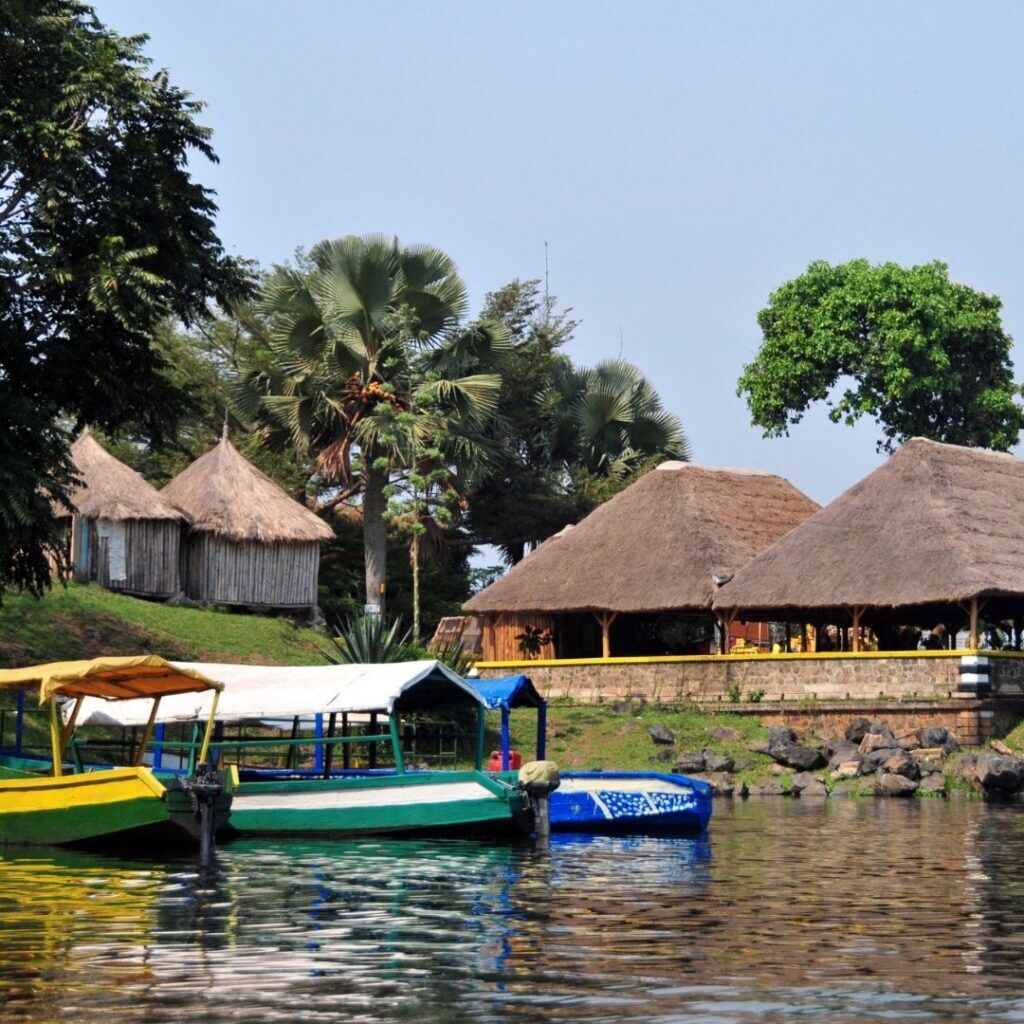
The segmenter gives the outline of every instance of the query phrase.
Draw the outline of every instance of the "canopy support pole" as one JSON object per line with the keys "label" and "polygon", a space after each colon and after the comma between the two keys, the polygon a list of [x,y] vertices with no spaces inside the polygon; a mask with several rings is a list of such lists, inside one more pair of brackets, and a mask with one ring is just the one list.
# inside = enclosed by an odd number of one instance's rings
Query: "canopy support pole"
{"label": "canopy support pole", "polygon": [[162,771],[163,750],[166,728],[165,723],[161,723],[156,726],[155,737],[156,746],[155,744],[153,767],[153,771]]}
{"label": "canopy support pole", "polygon": [[80,696],[75,700],[70,717],[61,730],[61,759],[63,759],[67,749],[68,743],[75,728],[76,723],[84,698]]}
{"label": "canopy support pole", "polygon": [[481,703],[477,708],[477,735],[475,765],[475,770],[482,771],[486,731],[486,725],[485,708]]}
{"label": "canopy support pole", "polygon": [[978,600],[975,596],[970,603],[969,647],[973,650],[977,650],[979,646],[978,623],[978,619],[979,607]]}
{"label": "canopy support pole", "polygon": [[405,774],[405,769],[404,760],[401,745],[401,739],[399,727],[396,714],[393,711],[389,716],[389,730],[391,737],[397,774]]}
{"label": "canopy support pole", "polygon": [[538,708],[537,721],[537,729],[536,756],[538,760],[544,760],[546,756],[547,705],[546,701],[542,701]]}
{"label": "canopy support pole", "polygon": [[[318,773],[323,771],[324,763],[324,744],[321,742],[317,742],[314,752],[314,768]],[[315,737],[317,741],[322,741],[324,734],[324,721],[322,712],[315,715]]]}
{"label": "canopy support pole", "polygon": [[[342,762],[343,770],[349,770],[351,767],[350,743],[342,743]],[[342,737],[347,739],[350,735],[349,721],[347,712],[342,712]]]}
{"label": "canopy support pole", "polygon": [[[334,743],[328,743],[324,753],[324,761],[323,772],[324,778],[329,778],[331,774],[334,748]],[[334,739],[336,731],[337,712],[331,712],[328,719],[328,725],[327,736],[329,740]]]}
{"label": "canopy support pole", "polygon": [[851,650],[855,653],[860,652],[861,648],[861,619],[864,609],[863,607],[854,607],[852,610],[852,635]]}
{"label": "canopy support pole", "polygon": [[61,731],[56,701],[56,697],[51,697],[49,701],[49,716],[52,764],[53,777],[58,778],[62,776],[61,737]]}
{"label": "canopy support pole", "polygon": [[150,739],[161,700],[159,696],[153,700],[152,708],[136,751],[132,766],[139,767],[142,763],[145,751]]}
{"label": "canopy support pole", "polygon": [[25,702],[25,694],[23,690],[19,690],[17,693],[14,752],[16,756],[21,756],[23,748],[23,737]]}
{"label": "canopy support pole", "polygon": [[501,706],[501,749],[502,771],[506,772],[510,770],[510,710],[506,703]]}
{"label": "canopy support pole", "polygon": [[596,615],[600,624],[602,633],[602,658],[607,659],[611,657],[610,633],[611,626],[618,617],[618,612],[608,612],[606,611]]}
{"label": "canopy support pole", "polygon": [[210,710],[198,759],[200,764],[206,763],[208,757],[220,695],[220,691],[215,690]]}

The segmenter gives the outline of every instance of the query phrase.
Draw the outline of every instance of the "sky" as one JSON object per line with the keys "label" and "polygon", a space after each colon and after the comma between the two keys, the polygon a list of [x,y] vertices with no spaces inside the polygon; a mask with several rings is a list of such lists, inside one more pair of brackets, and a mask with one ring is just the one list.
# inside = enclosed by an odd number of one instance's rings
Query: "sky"
{"label": "sky", "polygon": [[[567,352],[582,365],[620,356],[640,366],[681,419],[697,462],[778,471],[819,502],[829,501],[880,463],[877,425],[836,426],[817,408],[784,438],[764,440],[735,389],[738,376],[761,342],[756,316],[773,290],[817,259],[949,263],[952,278],[1003,298],[1006,329],[1024,342],[1024,236],[1021,205],[1024,99],[1019,53],[1024,5],[1003,3],[600,2],[369,2],[232,0],[97,0],[99,18],[122,33],[149,33],[148,55],[201,100],[220,164],[194,163],[196,178],[218,191],[220,237],[229,251],[269,265],[328,237],[377,231],[439,246],[455,259],[475,301],[514,278],[543,277],[547,242],[551,290],[582,322]],[[1024,377],[1024,350],[1014,357]]]}

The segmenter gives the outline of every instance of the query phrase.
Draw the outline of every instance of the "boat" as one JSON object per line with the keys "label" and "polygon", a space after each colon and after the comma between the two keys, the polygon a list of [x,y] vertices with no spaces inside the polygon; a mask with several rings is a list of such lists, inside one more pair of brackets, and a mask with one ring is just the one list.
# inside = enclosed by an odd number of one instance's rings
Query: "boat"
{"label": "boat", "polygon": [[[712,810],[712,790],[709,783],[680,774],[655,772],[593,771],[574,772],[561,770],[559,787],[550,796],[549,813],[551,831],[604,832],[664,832],[676,834],[700,833],[707,829]],[[468,680],[480,695],[486,707],[501,712],[501,746],[491,754],[488,768],[499,778],[508,777],[521,763],[520,755],[511,749],[510,715],[512,708],[527,707],[537,711],[536,758],[544,759],[546,734],[546,703],[526,674],[495,679],[472,678]]]}
{"label": "boat", "polygon": [[[259,752],[316,748],[315,768],[287,766],[255,767],[241,763],[232,765],[239,778],[224,836],[341,837],[372,835],[524,835],[533,829],[531,800],[513,778],[499,778],[482,770],[485,708],[474,687],[436,660],[395,664],[298,666],[279,667],[204,663],[173,663],[182,670],[215,680],[224,687],[215,711],[209,693],[184,694],[164,700],[152,721],[164,725],[193,722],[215,713],[219,729],[209,745],[212,758],[234,756],[241,762]],[[401,740],[404,718],[435,713],[442,708],[472,717],[477,745],[473,769],[428,771],[406,769]],[[137,727],[148,722],[146,709],[132,700],[111,708],[86,700],[81,719],[88,724],[93,714],[126,727]],[[353,770],[336,769],[335,753],[340,747],[343,766],[351,761],[344,752],[362,744],[373,752],[379,743],[388,753],[394,768]],[[166,757],[176,748],[194,748],[194,741],[176,743],[156,737],[155,770],[167,770]],[[290,739],[242,735],[242,726],[266,733],[268,723],[295,723]],[[313,738],[297,736],[299,719],[319,721],[321,733]],[[238,723],[239,734],[225,739],[224,726]],[[355,715],[362,720],[357,733],[346,727]]]}
{"label": "boat", "polygon": [[[175,667],[157,656],[145,655],[53,663],[0,671],[0,691],[16,691],[36,697],[49,716],[50,761],[10,758],[0,759],[0,845],[77,845],[116,844],[124,851],[151,844],[211,845],[216,831],[226,823],[235,779],[230,773],[212,771],[205,763],[214,719],[209,720],[198,752],[199,770],[187,776],[161,780],[141,760],[160,702],[185,693],[210,694],[215,702],[222,687],[199,672]],[[84,771],[65,759],[82,705],[88,701],[102,708],[125,700],[148,707],[144,731],[131,765]],[[67,719],[62,721],[60,701],[67,707]]]}

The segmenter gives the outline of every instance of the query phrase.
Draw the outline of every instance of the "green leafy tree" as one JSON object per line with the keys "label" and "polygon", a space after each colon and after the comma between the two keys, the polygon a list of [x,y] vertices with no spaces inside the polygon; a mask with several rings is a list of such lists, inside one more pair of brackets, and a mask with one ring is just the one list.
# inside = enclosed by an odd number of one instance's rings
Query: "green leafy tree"
{"label": "green leafy tree", "polygon": [[786,435],[813,402],[826,401],[832,421],[851,424],[866,415],[883,427],[879,449],[890,450],[913,435],[946,442],[1006,450],[1017,442],[1024,420],[1010,355],[1012,341],[1001,324],[999,298],[950,281],[946,265],[938,262],[907,268],[891,263],[872,266],[863,259],[839,265],[814,261],[805,273],[777,289],[757,318],[763,333],[761,349],[739,378],[738,393],[745,396],[754,422],[769,436]]}
{"label": "green leafy tree", "polygon": [[195,121],[202,105],[171,83],[167,72],[150,73],[142,48],[146,37],[122,37],[102,26],[89,6],[72,0],[11,0],[0,5],[0,588],[23,587],[37,594],[49,584],[52,557],[60,557],[51,506],[64,504],[71,474],[67,451],[70,431],[84,423],[110,429],[143,410],[153,437],[166,432],[182,397],[161,371],[165,364],[149,339],[156,325],[169,318],[189,324],[206,317],[209,300],[224,300],[248,287],[247,269],[225,256],[214,229],[215,204],[211,192],[192,178],[189,168],[197,156],[214,160],[209,130]]}
{"label": "green leafy tree", "polygon": [[485,321],[466,327],[467,291],[450,257],[428,246],[402,247],[396,239],[351,236],[315,245],[303,267],[277,269],[265,282],[259,306],[269,328],[268,358],[242,364],[231,392],[240,415],[264,430],[268,443],[312,458],[319,489],[333,491],[328,503],[336,506],[361,493],[367,605],[382,605],[386,573],[388,498],[416,471],[424,451],[437,450],[454,476],[463,466],[477,469],[488,453],[479,429],[495,411],[501,381],[497,373],[509,343],[502,325]]}

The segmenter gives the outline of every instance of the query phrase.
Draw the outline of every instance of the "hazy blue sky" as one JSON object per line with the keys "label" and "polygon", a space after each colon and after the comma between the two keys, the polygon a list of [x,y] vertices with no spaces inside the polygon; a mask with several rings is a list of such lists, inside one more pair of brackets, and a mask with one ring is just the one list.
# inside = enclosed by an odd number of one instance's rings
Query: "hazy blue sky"
{"label": "hazy blue sky", "polygon": [[817,258],[949,262],[954,278],[1003,297],[1008,330],[1024,340],[1024,238],[1021,201],[1023,91],[1020,58],[1024,5],[958,3],[388,3],[98,0],[100,17],[121,32],[149,32],[151,57],[204,101],[221,165],[196,167],[199,178],[219,191],[221,235],[228,249],[270,264],[327,236],[377,231],[439,245],[455,258],[476,300],[512,278],[543,275],[544,241],[549,242],[552,290],[583,320],[570,354],[585,363],[622,354],[651,376],[692,439],[696,461],[778,470],[819,501],[829,500],[879,462],[873,424],[850,430],[812,414],[787,439],[763,441],[734,390],[736,378],[759,344],[756,314],[773,288]]}

